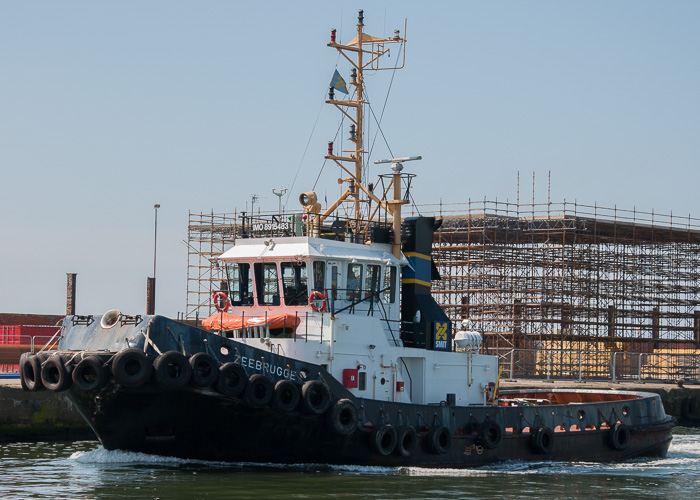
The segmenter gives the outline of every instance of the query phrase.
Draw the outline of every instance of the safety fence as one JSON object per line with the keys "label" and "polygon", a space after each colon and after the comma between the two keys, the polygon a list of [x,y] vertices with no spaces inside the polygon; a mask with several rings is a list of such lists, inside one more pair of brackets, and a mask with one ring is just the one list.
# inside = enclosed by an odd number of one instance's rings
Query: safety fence
{"label": "safety fence", "polygon": [[664,382],[681,380],[691,382],[700,382],[700,350],[690,350],[686,353],[653,352],[649,353],[600,351],[517,349],[489,349],[488,354],[498,354],[502,380],[511,380],[520,378],[552,380],[606,380],[615,382],[630,381],[657,381]]}
{"label": "safety fence", "polygon": [[[39,335],[35,335],[9,334],[0,331],[0,375],[7,376],[18,375],[19,371],[19,359],[22,353],[27,352],[37,352],[49,342],[60,328],[56,327],[49,327],[46,332]],[[51,330],[51,334],[47,333]]]}

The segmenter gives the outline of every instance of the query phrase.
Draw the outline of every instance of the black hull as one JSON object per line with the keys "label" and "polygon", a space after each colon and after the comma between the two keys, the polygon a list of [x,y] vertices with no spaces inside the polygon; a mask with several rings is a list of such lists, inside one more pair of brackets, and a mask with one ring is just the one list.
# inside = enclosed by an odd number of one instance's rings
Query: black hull
{"label": "black hull", "polygon": [[[320,366],[299,361],[157,316],[144,318],[139,324],[103,331],[93,324],[76,324],[67,318],[59,353],[70,372],[77,360],[95,353],[114,372],[115,354],[125,342],[153,359],[161,352],[209,353],[219,363],[236,364],[245,369],[245,377],[265,377],[273,384],[280,380],[291,380],[298,387],[312,380],[319,381],[328,389],[331,401],[349,400],[358,413],[351,429],[341,433],[326,408],[317,415],[302,404],[283,411],[271,404],[256,404],[245,391],[238,396],[223,395],[216,383],[203,388],[188,384],[170,391],[157,377],[155,367],[148,366],[148,379],[137,387],[126,387],[110,375],[102,386],[87,391],[69,383],[55,390],[67,389],[69,396],[106,449],[119,449],[167,456],[218,461],[268,463],[310,463],[387,466],[471,467],[509,460],[540,461],[619,461],[641,456],[665,456],[671,441],[675,419],[665,415],[659,395],[643,393],[576,391],[522,391],[521,396],[540,398],[556,404],[528,406],[463,406],[412,404],[357,398]],[[415,433],[417,445],[402,456],[392,444],[378,446],[375,430],[389,425],[392,432],[410,427]],[[537,439],[547,433],[545,445]],[[489,436],[485,430],[490,428],[497,436]],[[518,394],[504,394],[504,398],[515,398]]]}
{"label": "black hull", "polygon": [[[671,418],[658,424],[630,426],[630,439],[625,449],[617,450],[611,445],[611,429],[555,433],[551,451],[544,454],[535,448],[531,434],[505,434],[499,447],[491,449],[483,446],[477,433],[453,434],[448,451],[442,454],[433,452],[428,443],[429,426],[418,428],[419,444],[409,458],[393,453],[385,456],[377,453],[371,447],[371,426],[362,426],[349,436],[339,436],[330,429],[323,417],[306,415],[298,411],[284,413],[270,408],[253,409],[243,401],[225,398],[211,391],[189,389],[176,392],[164,392],[155,385],[144,389],[107,391],[101,396],[99,405],[80,391],[71,390],[70,397],[90,424],[106,449],[118,449],[166,456],[217,461],[271,463],[308,463],[397,466],[450,467],[474,467],[507,460],[541,461],[619,461],[641,456],[665,456],[671,441],[671,430],[676,422]],[[454,414],[455,430],[457,420],[468,421],[470,417],[478,421],[494,417],[495,421],[512,419],[518,408],[500,408],[491,410],[451,408],[447,411]],[[401,410],[386,402],[383,407],[390,421]],[[586,405],[588,411],[596,411],[595,405]]]}

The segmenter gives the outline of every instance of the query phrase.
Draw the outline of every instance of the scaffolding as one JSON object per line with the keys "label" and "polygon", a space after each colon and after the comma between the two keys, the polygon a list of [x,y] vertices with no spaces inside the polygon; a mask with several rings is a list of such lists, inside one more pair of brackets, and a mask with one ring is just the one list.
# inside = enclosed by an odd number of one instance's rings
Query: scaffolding
{"label": "scaffolding", "polygon": [[[444,221],[435,236],[433,257],[442,277],[433,283],[433,294],[453,321],[469,320],[473,328],[483,332],[487,349],[502,353],[512,350],[617,352],[682,354],[700,352],[700,219],[571,203],[528,204],[471,200],[465,203],[415,206],[415,213],[439,217]],[[213,258],[234,244],[238,231],[245,230],[235,213],[189,214],[186,320],[212,315],[211,292],[220,288],[223,273]]]}

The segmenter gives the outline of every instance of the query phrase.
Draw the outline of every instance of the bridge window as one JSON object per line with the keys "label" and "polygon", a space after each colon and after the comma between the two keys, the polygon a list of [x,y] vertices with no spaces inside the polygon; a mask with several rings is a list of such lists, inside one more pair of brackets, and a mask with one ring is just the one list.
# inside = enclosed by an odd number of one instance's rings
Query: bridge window
{"label": "bridge window", "polygon": [[294,306],[305,305],[308,303],[307,270],[305,262],[283,262],[281,265],[282,280],[285,304],[289,306]]}
{"label": "bridge window", "polygon": [[397,270],[396,266],[384,266],[384,282],[382,287],[385,291],[383,293],[382,300],[386,303],[394,303],[396,298],[396,284]]}
{"label": "bridge window", "polygon": [[348,264],[347,271],[346,284],[348,299],[353,300],[358,300],[362,281],[362,271],[363,269],[361,264],[352,264]]}
{"label": "bridge window", "polygon": [[323,292],[325,289],[325,261],[313,261],[313,280],[314,284],[313,289],[319,291]]}
{"label": "bridge window", "polygon": [[381,274],[380,275],[381,267],[378,265],[367,265],[366,272],[365,287],[364,285],[365,292],[369,295],[374,295],[378,292],[380,288]]}
{"label": "bridge window", "polygon": [[272,305],[280,305],[280,299],[277,267],[276,263],[257,263],[254,265],[257,295],[259,304]]}
{"label": "bridge window", "polygon": [[232,305],[237,306],[253,306],[253,281],[250,274],[250,264],[246,263],[228,263],[226,266],[227,277],[228,281],[229,297]]}

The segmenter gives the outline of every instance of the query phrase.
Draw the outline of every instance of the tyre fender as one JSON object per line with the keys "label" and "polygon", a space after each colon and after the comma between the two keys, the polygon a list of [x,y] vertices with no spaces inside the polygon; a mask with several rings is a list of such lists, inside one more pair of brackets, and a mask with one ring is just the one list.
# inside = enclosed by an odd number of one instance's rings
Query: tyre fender
{"label": "tyre fender", "polygon": [[331,402],[331,396],[328,387],[319,380],[308,380],[302,387],[300,403],[300,407],[305,413],[315,415],[320,415],[326,412],[330,406]]}
{"label": "tyre fender", "polygon": [[41,367],[41,381],[45,388],[54,392],[60,392],[69,388],[72,384],[72,379],[69,374],[67,369],[59,355],[55,355],[48,358]]}
{"label": "tyre fender", "polygon": [[390,424],[385,424],[375,428],[370,435],[370,441],[373,451],[383,456],[391,454],[395,447],[397,442],[397,434],[395,428]]}
{"label": "tyre fender", "polygon": [[97,391],[105,385],[108,379],[108,372],[99,356],[90,355],[82,359],[74,369],[72,375],[73,385],[86,392],[90,392]]}
{"label": "tyre fender", "polygon": [[255,408],[262,408],[269,405],[273,397],[274,387],[272,383],[265,375],[259,374],[253,374],[249,380],[245,390],[246,399],[251,406]]}
{"label": "tyre fender", "polygon": [[240,364],[232,362],[223,364],[219,369],[219,373],[217,383],[217,391],[224,395],[231,397],[239,397],[243,392],[248,382],[248,378],[244,368]]}
{"label": "tyre fender", "polygon": [[181,389],[188,384],[191,378],[192,370],[190,363],[184,355],[177,351],[168,351],[158,356],[155,360],[153,366],[153,372],[157,383],[162,389],[170,391]]}
{"label": "tyre fender", "polygon": [[330,429],[337,434],[342,435],[350,435],[356,430],[359,419],[357,410],[354,403],[349,399],[340,399],[333,404],[330,410],[327,414],[327,423]]}
{"label": "tyre fender", "polygon": [[135,348],[128,348],[117,353],[112,364],[112,375],[117,383],[122,386],[128,388],[133,388],[140,387],[150,379],[152,368],[152,359],[147,356],[141,349]]}
{"label": "tyre fender", "polygon": [[213,385],[217,380],[219,372],[219,363],[210,355],[200,351],[189,358],[189,363],[191,367],[191,376],[190,380],[191,384],[197,387],[208,387]]}
{"label": "tyre fender", "polygon": [[534,431],[531,437],[531,443],[535,452],[541,454],[549,454],[552,450],[554,442],[554,433],[549,427],[540,427]]}

